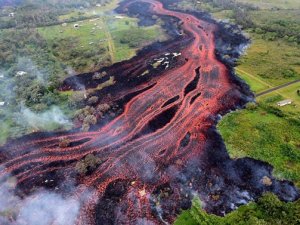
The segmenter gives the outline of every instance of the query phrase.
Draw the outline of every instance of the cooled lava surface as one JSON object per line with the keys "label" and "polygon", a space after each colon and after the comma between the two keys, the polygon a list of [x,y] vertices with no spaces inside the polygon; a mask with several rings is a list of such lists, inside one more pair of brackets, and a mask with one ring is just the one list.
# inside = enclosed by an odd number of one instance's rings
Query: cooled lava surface
{"label": "cooled lava surface", "polygon": [[[284,201],[293,201],[299,197],[298,191],[291,182],[276,180],[272,175],[272,167],[262,162],[247,158],[234,160],[230,159],[220,136],[216,131],[215,126],[220,116],[243,105],[253,97],[246,85],[239,81],[232,72],[231,63],[222,59],[224,45],[231,46],[231,58],[237,57],[245,38],[228,30],[205,15],[170,10],[170,1],[138,0],[121,2],[117,12],[140,16],[150,20],[154,14],[165,22],[165,27],[173,38],[163,43],[155,43],[145,48],[134,58],[114,65],[106,69],[108,76],[98,80],[92,80],[93,73],[83,74],[68,78],[61,87],[62,91],[71,89],[76,90],[93,88],[113,75],[116,80],[115,85],[99,90],[97,94],[101,97],[97,104],[113,101],[123,107],[121,112],[92,128],[90,132],[75,130],[69,132],[51,133],[35,133],[10,142],[1,148],[0,158],[2,182],[12,176],[16,179],[14,189],[16,194],[22,198],[35,195],[36,191],[41,189],[58,193],[67,198],[80,199],[80,211],[76,219],[76,224],[165,224],[172,223],[181,209],[188,209],[194,196],[199,196],[208,212],[223,215],[239,206],[259,197],[265,191],[275,192]],[[75,169],[76,163],[91,153],[101,160],[97,167],[89,170],[84,176],[78,174]],[[69,139],[72,143],[65,148],[58,145],[62,139]],[[268,183],[262,182],[266,178],[270,179]]]}

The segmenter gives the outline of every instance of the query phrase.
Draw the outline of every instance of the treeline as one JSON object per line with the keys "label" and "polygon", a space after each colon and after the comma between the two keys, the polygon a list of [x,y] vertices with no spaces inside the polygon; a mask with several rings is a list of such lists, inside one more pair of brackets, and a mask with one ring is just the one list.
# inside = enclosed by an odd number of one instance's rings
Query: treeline
{"label": "treeline", "polygon": [[298,22],[294,21],[288,21],[281,19],[277,18],[279,19],[274,21],[269,21],[265,24],[262,25],[256,24],[254,31],[258,34],[259,34],[263,35],[263,39],[264,38],[271,41],[276,39],[281,38],[289,42],[294,43],[300,44],[300,25]]}

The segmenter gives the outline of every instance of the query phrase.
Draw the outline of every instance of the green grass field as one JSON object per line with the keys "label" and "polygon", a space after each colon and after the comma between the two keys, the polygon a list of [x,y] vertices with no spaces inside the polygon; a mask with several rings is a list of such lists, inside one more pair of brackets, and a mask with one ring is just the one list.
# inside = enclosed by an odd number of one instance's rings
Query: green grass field
{"label": "green grass field", "polygon": [[[237,69],[244,72],[238,74],[248,82],[254,92],[260,92],[271,87],[277,86],[300,78],[300,50],[299,46],[294,46],[287,43],[281,40],[273,41],[269,41],[262,39],[259,35],[251,34],[252,42],[250,46],[247,50],[245,54],[240,60],[239,65]],[[295,71],[296,73],[290,75],[288,71]],[[251,76],[247,76],[248,73]]]}
{"label": "green grass field", "polygon": [[300,9],[300,2],[297,0],[237,0],[238,2],[254,4],[256,6],[263,9],[272,9],[276,8],[285,9]]}
{"label": "green grass field", "polygon": [[300,113],[300,97],[297,93],[297,90],[300,90],[300,83],[296,83],[289,86],[278,90],[268,94],[258,97],[257,100],[258,102],[262,102],[266,100],[267,99],[273,98],[279,95],[283,99],[290,99],[294,102],[291,105],[287,106],[281,107],[281,111],[282,110],[286,112],[291,112]]}
{"label": "green grass field", "polygon": [[[120,39],[125,35],[128,35],[134,29],[138,31],[139,37],[143,39],[143,45],[151,43],[158,40],[163,40],[167,37],[162,29],[157,25],[146,27],[138,27],[138,19],[126,17],[119,19],[114,16],[106,16],[98,18],[91,19],[65,24],[64,26],[60,25],[51,26],[39,28],[38,29],[41,35],[48,41],[49,45],[53,43],[57,42],[61,39],[69,40],[69,46],[67,50],[71,47],[80,51],[91,51],[98,47],[99,48],[109,49],[105,53],[101,53],[95,56],[101,61],[101,58],[110,57],[112,63],[121,61],[130,58],[136,54],[136,50],[142,46],[137,47],[134,48],[125,43],[120,43]],[[90,65],[94,63],[90,61],[86,63],[87,66],[80,72],[92,70],[91,69]],[[79,28],[74,28],[75,23],[79,25]],[[62,53],[61,49],[58,50]]]}

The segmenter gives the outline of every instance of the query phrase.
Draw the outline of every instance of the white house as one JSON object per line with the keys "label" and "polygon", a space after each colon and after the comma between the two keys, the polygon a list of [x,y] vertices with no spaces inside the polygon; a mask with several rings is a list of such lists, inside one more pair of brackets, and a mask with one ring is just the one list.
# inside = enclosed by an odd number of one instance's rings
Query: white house
{"label": "white house", "polygon": [[286,100],[284,100],[277,103],[278,106],[282,107],[287,105],[292,104],[292,100],[288,99]]}
{"label": "white house", "polygon": [[27,75],[27,72],[23,71],[18,71],[16,74],[16,76],[22,76]]}

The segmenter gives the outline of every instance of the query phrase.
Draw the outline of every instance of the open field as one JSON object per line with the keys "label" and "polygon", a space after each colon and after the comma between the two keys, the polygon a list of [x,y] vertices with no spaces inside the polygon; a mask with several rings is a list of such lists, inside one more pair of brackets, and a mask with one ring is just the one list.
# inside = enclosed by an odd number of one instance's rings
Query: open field
{"label": "open field", "polygon": [[265,9],[271,9],[275,8],[286,9],[300,9],[300,4],[298,0],[236,0],[239,2],[245,3],[249,3],[254,5],[260,8]]}
{"label": "open field", "polygon": [[[156,25],[148,27],[139,27],[137,23],[138,19],[126,17],[118,19],[113,16],[102,17],[86,20],[60,25],[38,28],[38,30],[48,42],[50,46],[65,39],[73,49],[78,49],[79,52],[87,52],[95,50],[95,48],[102,48],[103,50],[93,56],[90,60],[86,62],[86,67],[81,69],[81,72],[92,70],[91,65],[96,64],[98,58],[98,62],[109,57],[112,64],[129,58],[135,55],[137,49],[143,46],[144,44],[159,40],[164,40],[166,36],[160,27]],[[131,47],[126,43],[121,43],[121,38],[131,34],[132,30],[136,30],[136,35],[140,41],[136,47]],[[53,51],[59,51],[58,55],[60,52],[64,58],[67,54],[64,49],[58,48]],[[75,62],[70,62],[69,65],[72,66],[79,61],[75,59]],[[89,57],[84,58],[80,59],[81,63]],[[78,28],[74,28],[75,24],[80,26]],[[69,63],[65,59],[64,63]]]}
{"label": "open field", "polygon": [[[242,71],[241,76],[243,78],[248,82],[254,92],[257,93],[262,91],[271,87],[277,86],[300,78],[300,50],[299,46],[293,46],[288,44],[281,40],[275,41],[269,41],[261,39],[257,34],[251,34],[252,42],[250,46],[247,50],[245,54],[240,60],[239,65],[237,68],[237,72]],[[250,76],[246,75],[250,73]]]}

